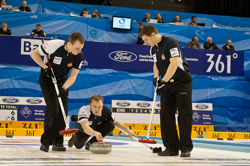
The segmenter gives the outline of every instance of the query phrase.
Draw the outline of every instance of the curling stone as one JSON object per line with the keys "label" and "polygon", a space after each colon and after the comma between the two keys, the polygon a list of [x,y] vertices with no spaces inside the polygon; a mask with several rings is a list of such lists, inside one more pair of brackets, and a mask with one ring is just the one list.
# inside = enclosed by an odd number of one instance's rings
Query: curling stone
{"label": "curling stone", "polygon": [[112,150],[112,145],[107,142],[99,141],[100,142],[95,142],[90,145],[90,151],[95,154],[107,154],[111,152]]}

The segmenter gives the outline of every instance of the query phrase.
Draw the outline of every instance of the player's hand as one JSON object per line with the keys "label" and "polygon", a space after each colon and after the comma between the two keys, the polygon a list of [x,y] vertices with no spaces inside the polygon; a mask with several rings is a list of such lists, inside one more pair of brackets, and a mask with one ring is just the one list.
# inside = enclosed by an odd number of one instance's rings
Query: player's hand
{"label": "player's hand", "polygon": [[67,91],[67,87],[66,89],[63,85],[59,90],[59,94],[58,97],[62,97],[65,93]]}
{"label": "player's hand", "polygon": [[166,87],[166,82],[163,80],[159,80],[158,83],[157,91],[157,95],[159,95],[159,96],[165,91]]}
{"label": "player's hand", "polygon": [[130,130],[129,129],[128,135],[132,140],[134,136],[135,137],[137,138],[136,134],[132,131]]}
{"label": "player's hand", "polygon": [[50,78],[54,76],[51,69],[49,68],[45,68],[47,69],[44,69],[46,76]]}
{"label": "player's hand", "polygon": [[95,132],[95,135],[94,135],[96,138],[98,142],[103,140],[103,137],[101,133],[99,132]]}
{"label": "player's hand", "polygon": [[153,80],[153,83],[156,88],[157,78],[156,76]]}

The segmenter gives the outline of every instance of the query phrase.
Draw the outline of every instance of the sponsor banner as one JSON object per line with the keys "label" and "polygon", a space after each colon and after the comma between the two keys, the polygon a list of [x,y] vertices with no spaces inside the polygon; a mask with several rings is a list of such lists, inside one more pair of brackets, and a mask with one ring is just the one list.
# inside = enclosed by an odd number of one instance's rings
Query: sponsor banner
{"label": "sponsor banner", "polygon": [[0,113],[1,111],[0,117],[0,121],[43,121],[44,119],[46,109],[46,105],[43,97],[27,97],[7,96],[0,96]]}
{"label": "sponsor banner", "polygon": [[[84,68],[108,68],[122,70],[149,71],[152,71],[153,62],[154,62],[153,58],[150,54],[150,47],[148,46],[131,44],[106,43],[86,41],[86,42],[82,50],[84,54],[84,60],[82,66]],[[221,75],[232,76],[243,76],[244,72],[243,63],[244,65],[244,52],[234,51],[212,50],[199,49],[195,49],[181,48],[191,68],[191,74]],[[23,37],[9,36],[0,36],[0,45],[2,40],[4,45],[15,45],[12,50],[7,47],[3,47],[0,51],[1,59],[1,63],[6,64],[13,64],[38,65],[29,57],[31,51],[41,45],[41,39]],[[99,49],[92,49],[97,48]]]}
{"label": "sponsor banner", "polygon": [[191,68],[190,74],[203,74],[208,75],[213,74],[213,75],[234,76],[243,76],[244,74],[244,52],[236,51],[213,50],[199,49],[194,49],[182,48],[182,50],[185,56],[187,61]]}
{"label": "sponsor banner", "polygon": [[[45,129],[33,129],[17,128],[0,128],[0,136],[5,136],[9,135],[14,136],[39,136],[39,137],[43,134],[44,130]],[[65,137],[72,137],[73,134],[67,134],[65,135],[63,136]]]}
{"label": "sponsor banner", "polygon": [[213,111],[213,108],[212,103],[192,103],[192,110],[196,110],[207,111]]}
{"label": "sponsor banner", "polygon": [[[152,106],[153,102],[151,101],[137,101],[121,100],[112,100],[112,108],[120,108],[137,109],[135,108],[140,109],[150,109],[152,110]],[[155,102],[155,109],[160,109],[160,102]],[[140,112],[130,111],[133,113],[138,113]],[[149,112],[146,113],[151,113],[151,111]],[[122,112],[124,111],[119,111]],[[117,112],[119,112],[118,110]]]}
{"label": "sponsor banner", "polygon": [[[132,130],[136,135],[141,136],[147,136],[147,133],[149,133],[145,130],[133,130],[132,128]],[[151,129],[150,133],[150,137],[161,137],[161,131],[159,130],[154,130],[152,131]],[[125,134],[119,130],[115,128],[113,131],[113,136],[118,136],[120,134]],[[192,139],[197,138],[197,133],[196,131],[192,131],[191,136]],[[178,138],[179,136],[179,130],[178,132]]]}
{"label": "sponsor banner", "polygon": [[213,125],[213,108],[212,103],[192,103],[193,115],[193,124],[200,125]]}
{"label": "sponsor banner", "polygon": [[43,129],[43,126],[44,122],[42,121],[27,121],[29,122],[25,121],[0,121],[0,128],[16,128],[31,129]]}
{"label": "sponsor banner", "polygon": [[[192,131],[196,131],[197,133],[197,135],[199,135],[203,136],[205,132],[214,132],[214,126],[212,125],[192,125]],[[148,131],[148,124],[131,123],[123,123],[125,126],[132,130],[144,130]],[[151,131],[156,130],[160,130],[161,128],[160,129],[160,124],[152,124],[151,129]],[[179,130],[179,126],[177,125],[176,124],[176,129]]]}
{"label": "sponsor banner", "polygon": [[[141,123],[148,123],[149,119],[149,115],[147,114],[150,114],[152,110],[152,106],[153,102],[151,101],[138,101],[118,100],[112,100],[112,111],[117,119],[121,120],[122,123],[136,123],[134,122]],[[213,125],[213,108],[212,103],[192,103],[193,111],[193,124],[200,125]],[[153,123],[157,123],[156,124],[160,123],[159,118],[160,110],[160,102],[155,102],[155,107],[153,119]],[[178,114],[178,110],[176,116],[176,124],[178,124],[177,118]]]}
{"label": "sponsor banner", "polygon": [[225,139],[245,139],[250,140],[250,133],[236,132],[208,132],[207,131],[206,136],[205,138],[210,139],[216,139],[220,138]]}
{"label": "sponsor banner", "polygon": [[24,105],[46,105],[43,97],[24,97],[4,96],[0,96],[0,104],[9,104]]}
{"label": "sponsor banner", "polygon": [[9,135],[14,136],[41,136],[43,134],[44,130],[42,129],[19,129],[21,128],[17,129],[12,128],[2,129],[0,127],[0,136],[5,136]]}
{"label": "sponsor banner", "polygon": [[[21,55],[30,55],[30,52],[35,49],[41,45],[42,45],[42,39],[35,39],[25,38],[21,38]],[[44,40],[44,44],[45,43],[50,40]]]}
{"label": "sponsor banner", "polygon": [[42,106],[28,105],[19,105],[18,108],[17,112],[18,116],[18,121],[44,121],[45,114],[46,110],[46,106]]}

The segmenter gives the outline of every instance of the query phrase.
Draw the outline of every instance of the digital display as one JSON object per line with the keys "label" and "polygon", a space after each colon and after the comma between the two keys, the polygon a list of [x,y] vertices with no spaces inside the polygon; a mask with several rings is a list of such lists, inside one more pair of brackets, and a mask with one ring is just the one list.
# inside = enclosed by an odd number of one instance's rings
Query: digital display
{"label": "digital display", "polygon": [[132,18],[126,17],[121,17],[113,16],[112,23],[112,28],[114,29],[118,29],[131,30],[132,26]]}

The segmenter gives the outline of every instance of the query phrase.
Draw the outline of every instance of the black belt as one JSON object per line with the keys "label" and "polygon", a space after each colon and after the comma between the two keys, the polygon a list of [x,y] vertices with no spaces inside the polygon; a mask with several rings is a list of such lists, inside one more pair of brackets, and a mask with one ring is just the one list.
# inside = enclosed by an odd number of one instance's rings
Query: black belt
{"label": "black belt", "polygon": [[191,73],[187,72],[186,73],[180,76],[176,77],[170,79],[167,83],[172,83],[176,82],[182,78],[182,77],[186,75],[191,75],[189,74]]}
{"label": "black belt", "polygon": [[[63,80],[68,78],[68,75],[66,75],[60,78],[57,78],[57,81]],[[48,76],[44,73],[41,74],[46,78],[51,80],[51,78],[47,77]]]}

